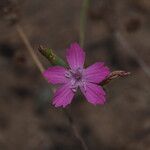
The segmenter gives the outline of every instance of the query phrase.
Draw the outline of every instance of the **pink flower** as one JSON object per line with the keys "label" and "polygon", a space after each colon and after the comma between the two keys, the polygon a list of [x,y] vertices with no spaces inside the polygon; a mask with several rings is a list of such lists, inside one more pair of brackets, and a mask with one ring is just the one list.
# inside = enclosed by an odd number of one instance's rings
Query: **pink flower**
{"label": "pink flower", "polygon": [[85,57],[85,53],[81,47],[76,43],[73,43],[67,51],[66,57],[69,65],[70,69],[62,67],[63,66],[56,66],[50,67],[43,73],[44,77],[48,80],[49,83],[56,84],[61,84],[60,88],[55,92],[53,99],[53,106],[54,104],[56,108],[61,106],[65,107],[69,104],[70,104],[78,88],[79,87],[81,91],[84,95],[86,97],[87,101],[95,105],[98,104],[104,104],[105,100],[105,92],[102,87],[98,85],[101,82],[110,74],[109,69],[102,62],[98,62],[92,65],[85,69],[84,66]]}

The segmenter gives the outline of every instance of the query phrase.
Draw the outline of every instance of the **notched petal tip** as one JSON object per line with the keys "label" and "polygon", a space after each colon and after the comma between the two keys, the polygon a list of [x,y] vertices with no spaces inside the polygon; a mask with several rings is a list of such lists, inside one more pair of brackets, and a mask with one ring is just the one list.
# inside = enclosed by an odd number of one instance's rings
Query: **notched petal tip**
{"label": "notched petal tip", "polygon": [[49,83],[55,84],[59,84],[66,83],[66,79],[65,75],[66,69],[60,66],[52,66],[54,67],[50,67],[45,71],[43,73],[44,78],[46,78],[47,79]]}
{"label": "notched petal tip", "polygon": [[70,47],[75,47],[73,46],[80,47],[80,45],[76,42],[74,42],[70,44]]}
{"label": "notched petal tip", "polygon": [[48,77],[49,79],[49,69],[48,69],[46,70],[42,73],[42,74],[45,79],[48,80],[49,83]]}
{"label": "notched petal tip", "polygon": [[53,100],[52,104],[56,107],[61,107],[65,108],[66,106],[70,104],[74,96],[74,94],[70,88],[71,87],[67,84],[62,85],[59,89],[58,89],[54,95],[53,99],[52,102]]}

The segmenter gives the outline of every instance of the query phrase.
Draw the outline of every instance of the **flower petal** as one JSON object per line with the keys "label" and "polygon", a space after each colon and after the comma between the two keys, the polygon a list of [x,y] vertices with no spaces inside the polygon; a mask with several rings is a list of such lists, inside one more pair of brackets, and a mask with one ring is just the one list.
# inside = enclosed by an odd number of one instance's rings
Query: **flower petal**
{"label": "flower petal", "polygon": [[72,69],[83,68],[84,63],[85,59],[85,52],[83,50],[77,43],[73,43],[73,45],[72,43],[69,49],[67,49],[67,53],[66,55],[68,63],[71,68]]}
{"label": "flower petal", "polygon": [[55,105],[55,107],[60,107],[61,106],[65,107],[69,104],[70,104],[73,98],[74,94],[74,93],[70,88],[69,84],[65,84],[63,85],[58,89],[54,95],[53,100],[53,105]]}
{"label": "flower petal", "polygon": [[85,73],[84,71],[85,75],[85,79],[86,78],[88,82],[97,83],[99,83],[105,79],[109,74],[110,73],[109,68],[104,65],[104,63],[100,62],[98,62],[94,64],[85,69]]}
{"label": "flower petal", "polygon": [[86,97],[87,101],[95,105],[98,104],[104,104],[105,100],[105,95],[106,95],[104,90],[102,89],[103,88],[95,84],[91,83],[87,83],[86,86],[86,92],[85,89],[82,87],[80,87],[81,90],[85,97]]}
{"label": "flower petal", "polygon": [[55,67],[49,67],[43,74],[43,75],[48,81],[49,82],[53,84],[57,84],[66,83],[66,79],[67,80],[65,76],[66,69],[62,67],[58,66],[53,66]]}

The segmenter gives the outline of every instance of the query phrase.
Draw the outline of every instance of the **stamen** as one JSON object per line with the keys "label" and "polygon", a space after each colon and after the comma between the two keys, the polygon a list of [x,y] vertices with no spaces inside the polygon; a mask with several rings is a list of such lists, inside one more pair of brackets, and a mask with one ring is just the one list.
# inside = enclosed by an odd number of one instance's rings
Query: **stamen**
{"label": "stamen", "polygon": [[76,82],[73,78],[71,81],[71,85],[74,86],[75,86]]}
{"label": "stamen", "polygon": [[71,76],[70,72],[68,71],[66,72],[65,73],[65,77],[70,78]]}
{"label": "stamen", "polygon": [[75,92],[77,91],[77,88],[72,88],[72,91]]}
{"label": "stamen", "polygon": [[77,87],[79,87],[75,85],[71,85],[70,87],[73,92],[76,92],[77,91]]}
{"label": "stamen", "polygon": [[81,82],[83,83],[83,87],[86,93],[86,88],[87,90],[85,81]]}

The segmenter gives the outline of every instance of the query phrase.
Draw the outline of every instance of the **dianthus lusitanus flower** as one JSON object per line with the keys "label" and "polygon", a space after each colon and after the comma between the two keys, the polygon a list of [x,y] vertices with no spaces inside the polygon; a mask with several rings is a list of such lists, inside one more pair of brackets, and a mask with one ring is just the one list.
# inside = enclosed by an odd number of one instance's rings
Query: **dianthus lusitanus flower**
{"label": "dianthus lusitanus flower", "polygon": [[53,97],[53,105],[55,105],[55,107],[61,107],[59,106],[65,107],[69,104],[70,104],[78,88],[79,88],[87,100],[89,102],[95,105],[100,104],[104,104],[106,100],[106,96],[105,92],[101,86],[99,85],[102,81],[106,79],[110,72],[108,67],[105,66],[103,62],[97,62],[94,64],[86,68],[84,68],[85,57],[85,53],[81,47],[76,43],[73,43],[67,50],[66,56],[69,67],[65,68],[61,66],[56,66],[50,67],[43,73],[44,77],[48,80],[49,83],[56,84],[60,84],[61,86],[56,91]]}

